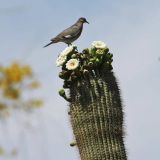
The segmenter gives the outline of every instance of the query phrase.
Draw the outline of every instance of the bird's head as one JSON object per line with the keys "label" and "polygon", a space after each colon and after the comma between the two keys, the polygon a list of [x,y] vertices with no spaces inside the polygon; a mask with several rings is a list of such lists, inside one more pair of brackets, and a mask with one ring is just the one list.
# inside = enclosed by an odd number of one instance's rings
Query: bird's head
{"label": "bird's head", "polygon": [[88,23],[89,25],[89,22],[85,19],[87,18],[82,17],[78,19],[78,22],[84,23]]}

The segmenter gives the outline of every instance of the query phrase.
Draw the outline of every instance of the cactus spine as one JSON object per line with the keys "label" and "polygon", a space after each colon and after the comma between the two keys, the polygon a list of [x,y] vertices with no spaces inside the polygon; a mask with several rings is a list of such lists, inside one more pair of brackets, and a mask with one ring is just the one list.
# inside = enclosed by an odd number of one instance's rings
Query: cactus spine
{"label": "cactus spine", "polygon": [[[75,76],[79,77],[72,80],[68,80],[68,75],[66,79],[64,84],[69,84],[64,88],[68,88],[70,92],[70,98],[67,99],[70,103],[70,108],[69,113],[74,135],[76,140],[76,144],[79,150],[81,160],[127,160],[123,138],[123,113],[121,100],[120,93],[116,79],[112,71],[111,61],[112,63],[112,57],[110,53],[103,51],[105,50],[99,50],[105,53],[100,56],[98,54],[98,61],[97,59],[93,62],[91,68],[84,69],[85,63],[81,63],[82,67],[78,70],[83,70],[83,73],[79,74],[74,73],[74,77]],[[97,55],[94,54],[94,56],[88,57],[89,60]],[[66,96],[63,92],[63,97],[67,100]],[[88,60],[80,61],[85,62]],[[106,56],[103,55],[107,55],[107,59]]]}
{"label": "cactus spine", "polygon": [[79,150],[80,154],[82,160],[126,160],[126,156],[125,151],[123,140],[123,115],[121,101],[119,91],[115,77],[113,73],[102,70],[88,75],[88,78],[82,79],[78,81],[71,85],[70,92],[71,99],[70,108],[70,117],[73,130]]}

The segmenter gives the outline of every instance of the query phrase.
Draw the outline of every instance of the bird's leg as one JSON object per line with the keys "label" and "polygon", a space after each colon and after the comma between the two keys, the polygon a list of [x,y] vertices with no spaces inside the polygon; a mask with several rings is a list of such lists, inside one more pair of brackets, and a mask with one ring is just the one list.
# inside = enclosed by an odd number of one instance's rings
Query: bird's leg
{"label": "bird's leg", "polygon": [[67,43],[68,47],[73,44],[71,43]]}
{"label": "bird's leg", "polygon": [[78,53],[77,45],[75,48],[75,52],[76,50]]}
{"label": "bird's leg", "polygon": [[[68,47],[74,44],[71,43],[67,43]],[[75,47],[75,51],[79,52],[78,51],[78,50],[76,46]]]}

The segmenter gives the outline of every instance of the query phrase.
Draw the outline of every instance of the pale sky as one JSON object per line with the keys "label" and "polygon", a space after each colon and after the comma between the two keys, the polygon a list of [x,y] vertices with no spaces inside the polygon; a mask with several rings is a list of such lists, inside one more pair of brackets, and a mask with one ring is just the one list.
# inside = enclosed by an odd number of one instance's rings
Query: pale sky
{"label": "pale sky", "polygon": [[[70,0],[66,1],[58,0],[59,1],[51,0],[1,0],[0,10],[0,64],[8,64],[13,60],[19,60],[24,63],[29,63],[35,71],[42,84],[42,89],[38,92],[45,100],[45,106],[40,110],[30,115],[16,112],[5,124],[0,123],[0,145],[4,145],[6,150],[10,150],[15,147],[19,150],[18,155],[14,157],[9,156],[0,158],[0,160],[45,160],[55,160],[78,159],[79,157],[77,150],[68,146],[73,138],[71,127],[67,113],[68,105],[66,101],[59,97],[58,92],[62,85],[62,81],[58,77],[58,72],[61,70],[55,66],[55,61],[58,55],[67,45],[61,43],[53,45],[47,48],[41,48],[53,37],[58,33],[73,23],[80,17],[86,17],[90,24],[85,24],[81,37],[73,44],[77,45],[80,51],[84,48],[89,47],[93,40],[102,40],[107,44],[114,56],[114,70],[119,82],[119,85],[121,89],[125,115],[125,129],[126,134],[125,141],[128,154],[129,160],[156,160],[160,159],[159,151],[160,137],[160,100],[159,96],[160,86],[160,62],[158,59],[160,56],[160,49],[159,45],[160,39],[160,1],[156,0],[139,0],[129,1],[125,0],[117,1],[106,0],[94,1],[87,1],[83,0],[79,1]],[[24,128],[23,124],[29,121],[31,126]]]}

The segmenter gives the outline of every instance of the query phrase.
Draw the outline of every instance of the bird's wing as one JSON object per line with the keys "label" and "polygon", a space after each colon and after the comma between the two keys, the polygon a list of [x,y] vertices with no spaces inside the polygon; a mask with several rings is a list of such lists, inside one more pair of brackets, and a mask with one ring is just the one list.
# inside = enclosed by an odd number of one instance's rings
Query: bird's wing
{"label": "bird's wing", "polygon": [[81,30],[81,27],[75,25],[71,26],[71,27],[67,29],[62,32],[64,37],[68,38],[70,36],[74,37],[75,35],[76,37],[77,33],[78,35]]}
{"label": "bird's wing", "polygon": [[[75,25],[72,26],[66,29],[56,36],[56,37],[61,39],[62,38],[71,38],[77,35],[81,32],[81,28],[83,28]],[[54,38],[52,39],[50,40],[52,41],[54,39],[56,39]]]}

